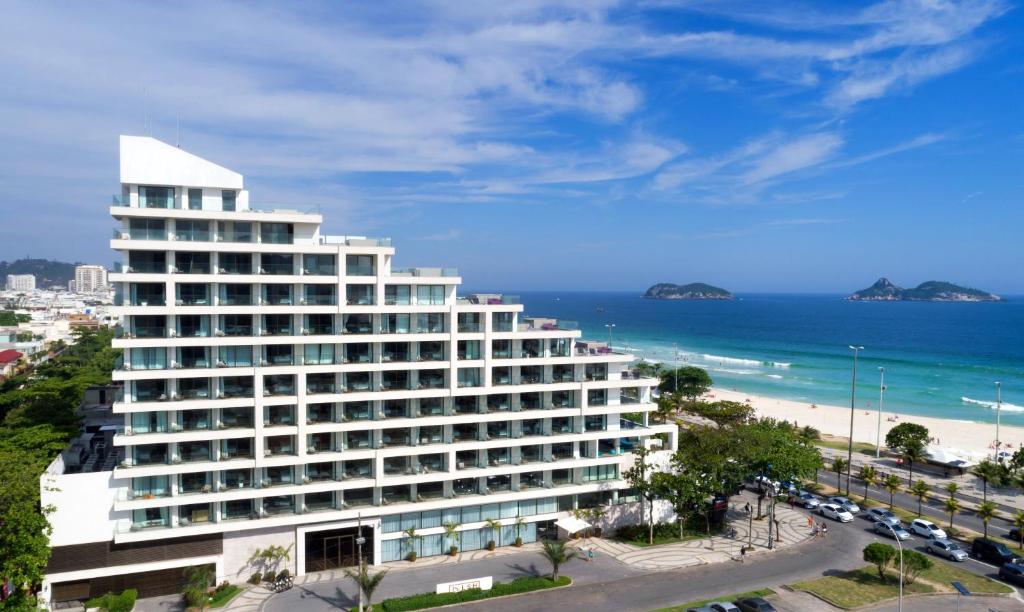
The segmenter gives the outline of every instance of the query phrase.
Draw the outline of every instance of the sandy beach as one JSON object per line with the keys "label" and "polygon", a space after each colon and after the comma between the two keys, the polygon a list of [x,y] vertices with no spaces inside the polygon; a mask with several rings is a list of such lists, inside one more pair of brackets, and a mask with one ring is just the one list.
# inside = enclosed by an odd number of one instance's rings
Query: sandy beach
{"label": "sandy beach", "polygon": [[[794,421],[800,426],[810,425],[826,434],[848,437],[850,427],[850,408],[763,397],[716,387],[707,397],[716,399],[743,402],[749,400],[758,415],[783,420]],[[996,436],[994,424],[934,418],[884,411],[881,418],[881,438],[883,446],[886,433],[897,424],[904,422],[917,423],[927,427],[937,446],[950,447],[972,451],[992,453]],[[878,428],[878,415],[876,410],[857,409],[854,419],[854,441],[875,444]],[[1024,442],[1024,428],[1002,425],[1000,431],[1004,449],[1010,450],[1020,448]]]}

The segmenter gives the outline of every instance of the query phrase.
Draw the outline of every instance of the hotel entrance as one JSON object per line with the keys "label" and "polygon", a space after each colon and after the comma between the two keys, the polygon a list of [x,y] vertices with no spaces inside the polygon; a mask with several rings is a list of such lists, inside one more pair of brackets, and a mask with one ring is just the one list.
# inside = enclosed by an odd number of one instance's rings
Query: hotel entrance
{"label": "hotel entrance", "polygon": [[[356,540],[359,536],[359,527],[350,527],[331,530],[310,532],[305,533],[305,572],[315,572],[344,567],[350,567],[358,565],[357,557],[359,548]],[[362,545],[362,558],[369,565],[373,563],[374,557],[374,528],[363,526],[362,535],[365,539]]]}

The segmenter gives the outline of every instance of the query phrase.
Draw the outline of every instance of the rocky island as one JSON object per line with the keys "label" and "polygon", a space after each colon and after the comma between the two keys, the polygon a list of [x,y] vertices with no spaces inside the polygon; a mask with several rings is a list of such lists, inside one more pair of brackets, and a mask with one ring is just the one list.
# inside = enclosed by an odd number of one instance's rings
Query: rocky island
{"label": "rocky island", "polygon": [[724,289],[703,283],[692,283],[684,285],[680,285],[669,283],[660,283],[654,285],[647,290],[643,297],[652,299],[671,300],[730,300],[734,297],[730,292]]}
{"label": "rocky island", "polygon": [[883,277],[877,281],[870,287],[853,293],[846,299],[856,301],[920,301],[943,302],[995,302],[1004,301],[1003,297],[990,293],[941,281],[927,281],[920,284],[916,287],[907,289],[899,287]]}

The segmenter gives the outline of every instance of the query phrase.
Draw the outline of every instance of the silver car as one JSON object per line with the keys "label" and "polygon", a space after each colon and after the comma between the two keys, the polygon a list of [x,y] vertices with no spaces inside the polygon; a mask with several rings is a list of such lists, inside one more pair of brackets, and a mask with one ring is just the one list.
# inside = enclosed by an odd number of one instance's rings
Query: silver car
{"label": "silver car", "polygon": [[801,490],[798,493],[797,503],[808,509],[814,510],[820,505],[821,501],[817,496],[810,492]]}
{"label": "silver car", "polygon": [[715,612],[742,612],[738,607],[733,604],[729,602],[713,602],[706,605],[710,608]]}
{"label": "silver car", "polygon": [[910,538],[910,533],[899,526],[893,526],[883,522],[876,522],[874,525],[874,530],[877,534],[902,540],[906,540]]}
{"label": "silver car", "polygon": [[847,497],[839,496],[834,496],[829,498],[829,502],[840,506],[847,511],[854,514],[860,511],[860,507],[854,502]]}
{"label": "silver car", "polygon": [[899,527],[901,524],[899,517],[889,510],[882,508],[872,508],[867,511],[866,517],[873,522],[881,522],[889,525],[893,527]]}
{"label": "silver car", "polygon": [[933,554],[944,557],[951,560],[959,562],[966,560],[969,554],[956,543],[944,538],[937,538],[929,541],[926,546],[926,551]]}

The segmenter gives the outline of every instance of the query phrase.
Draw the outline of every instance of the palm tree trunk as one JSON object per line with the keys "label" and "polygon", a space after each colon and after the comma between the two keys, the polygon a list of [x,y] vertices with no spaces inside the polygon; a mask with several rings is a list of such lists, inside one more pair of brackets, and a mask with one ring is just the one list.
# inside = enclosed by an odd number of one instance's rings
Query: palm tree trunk
{"label": "palm tree trunk", "polygon": [[949,527],[952,532],[953,527],[954,515],[956,513],[952,512],[950,514],[950,518]]}
{"label": "palm tree trunk", "polygon": [[988,501],[987,500],[987,478],[983,478],[983,503]]}
{"label": "palm tree trunk", "polygon": [[912,477],[913,463],[912,461],[908,461],[908,486],[912,486]]}
{"label": "palm tree trunk", "polygon": [[983,536],[986,540],[988,538],[987,533],[988,525],[988,521],[986,520],[987,521],[983,521]]}
{"label": "palm tree trunk", "polygon": [[892,509],[894,504],[894,500],[893,502],[894,496],[894,492],[892,491],[890,491],[890,509]]}
{"label": "palm tree trunk", "polygon": [[650,516],[649,525],[649,544],[653,545],[654,519],[654,512],[653,499],[649,500],[649,518]]}

